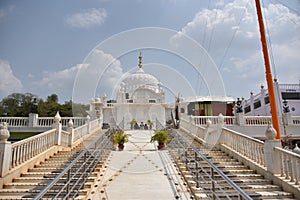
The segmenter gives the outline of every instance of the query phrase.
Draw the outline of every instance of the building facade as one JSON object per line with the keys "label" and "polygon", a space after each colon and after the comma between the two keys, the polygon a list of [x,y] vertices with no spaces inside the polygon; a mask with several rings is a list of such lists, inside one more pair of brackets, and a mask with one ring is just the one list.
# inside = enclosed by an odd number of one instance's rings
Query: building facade
{"label": "building facade", "polygon": [[153,122],[153,127],[158,122],[164,125],[167,120],[169,120],[171,110],[165,102],[165,92],[163,89],[162,84],[157,78],[143,70],[142,55],[140,52],[138,69],[133,73],[124,78],[121,82],[116,97],[116,101],[107,101],[107,98],[104,94],[102,101],[98,98],[95,100],[92,99],[90,103],[90,109],[89,114],[94,117],[102,118],[103,122],[112,126],[120,125],[127,129],[131,128],[131,122],[135,120],[139,124],[145,124],[149,121]]}
{"label": "building facade", "polygon": [[[279,84],[275,78],[274,85],[277,106],[278,110],[278,114],[281,115],[285,112],[290,112],[294,116],[300,116],[300,84]],[[242,98],[242,103],[243,111],[246,116],[269,116],[271,115],[269,95],[268,96],[268,91],[262,84],[260,93],[256,94],[252,92],[250,94],[250,98],[245,100],[246,99]]]}

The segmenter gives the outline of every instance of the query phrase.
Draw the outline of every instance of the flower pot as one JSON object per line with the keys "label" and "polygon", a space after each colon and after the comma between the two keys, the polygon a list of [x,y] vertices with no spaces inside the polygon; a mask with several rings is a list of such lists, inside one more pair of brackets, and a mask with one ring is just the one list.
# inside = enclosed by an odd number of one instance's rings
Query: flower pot
{"label": "flower pot", "polygon": [[118,144],[118,149],[119,151],[123,151],[124,149],[124,144]]}
{"label": "flower pot", "polygon": [[166,147],[165,143],[159,143],[157,148],[159,149],[157,150],[165,150],[166,148]]}

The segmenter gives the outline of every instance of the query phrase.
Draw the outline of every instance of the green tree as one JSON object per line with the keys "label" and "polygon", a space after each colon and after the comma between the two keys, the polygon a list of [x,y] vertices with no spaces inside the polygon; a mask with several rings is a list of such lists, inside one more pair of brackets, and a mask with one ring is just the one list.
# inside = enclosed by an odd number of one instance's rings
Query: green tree
{"label": "green tree", "polygon": [[54,103],[58,103],[58,95],[56,94],[51,94],[51,95],[47,97],[47,102],[50,103],[50,102]]}
{"label": "green tree", "polygon": [[59,111],[62,117],[71,117],[72,115],[85,117],[87,115],[86,111],[90,108],[88,105],[73,103],[71,100],[67,101],[63,104],[58,104],[58,95],[52,94],[46,98],[46,101],[30,93],[20,94],[22,93],[14,93],[4,98],[0,103],[0,116],[27,117],[31,112],[38,113],[42,117],[54,117],[57,111]]}

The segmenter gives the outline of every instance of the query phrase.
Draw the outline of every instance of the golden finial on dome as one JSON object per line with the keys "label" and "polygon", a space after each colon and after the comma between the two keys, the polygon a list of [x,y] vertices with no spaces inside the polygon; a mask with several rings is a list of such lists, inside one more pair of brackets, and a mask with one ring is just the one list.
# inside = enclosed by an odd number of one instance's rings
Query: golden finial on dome
{"label": "golden finial on dome", "polygon": [[143,66],[142,61],[142,52],[140,52],[139,61],[139,65],[138,63],[139,68],[142,68],[142,64]]}

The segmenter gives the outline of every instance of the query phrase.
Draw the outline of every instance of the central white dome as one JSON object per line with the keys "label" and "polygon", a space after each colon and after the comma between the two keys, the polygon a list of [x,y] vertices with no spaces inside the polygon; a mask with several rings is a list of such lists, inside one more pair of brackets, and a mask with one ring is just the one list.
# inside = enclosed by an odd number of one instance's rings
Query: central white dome
{"label": "central white dome", "polygon": [[139,69],[133,73],[125,77],[122,81],[119,88],[117,96],[117,101],[119,102],[132,103],[159,103],[164,102],[164,91],[163,91],[161,82],[155,77],[152,75],[145,72],[142,68],[142,56],[140,53],[139,60],[139,66],[138,64]]}
{"label": "central white dome", "polygon": [[153,76],[145,72],[144,71],[142,68],[139,68],[137,71],[132,74],[128,76],[122,81],[126,86],[128,88],[133,88],[140,87],[148,85],[153,86],[157,86],[159,85],[159,81]]}

